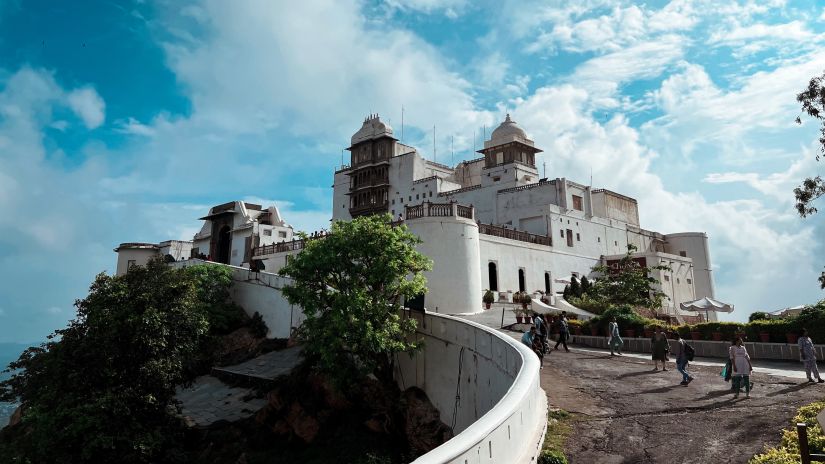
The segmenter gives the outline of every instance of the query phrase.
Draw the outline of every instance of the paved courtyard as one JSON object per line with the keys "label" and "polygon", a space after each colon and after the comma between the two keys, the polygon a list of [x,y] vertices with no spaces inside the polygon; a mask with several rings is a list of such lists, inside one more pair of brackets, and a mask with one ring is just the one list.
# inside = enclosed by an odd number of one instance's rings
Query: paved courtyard
{"label": "paved courtyard", "polygon": [[[800,363],[755,361],[754,388],[750,399],[744,398],[744,392],[735,400],[729,386],[719,375],[723,360],[701,359],[690,366],[696,380],[686,387],[680,386],[681,377],[672,361],[667,372],[654,370],[648,354],[627,354],[622,357],[611,357],[607,351],[571,346],[571,352],[555,351],[545,357],[545,366],[541,373],[541,384],[547,393],[549,406],[573,412],[572,430],[565,444],[565,451],[572,464],[649,463],[744,463],[767,444],[775,445],[779,442],[780,430],[788,426],[797,407],[825,398],[825,386],[806,383]],[[501,313],[461,316],[495,328],[500,327]],[[504,331],[514,338],[520,338],[520,333]],[[512,322],[512,316],[505,314],[505,323]]]}

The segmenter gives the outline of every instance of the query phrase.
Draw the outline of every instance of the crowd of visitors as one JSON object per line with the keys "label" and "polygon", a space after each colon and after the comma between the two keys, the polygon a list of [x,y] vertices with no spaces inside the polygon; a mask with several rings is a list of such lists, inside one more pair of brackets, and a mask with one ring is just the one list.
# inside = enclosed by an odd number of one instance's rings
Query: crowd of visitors
{"label": "crowd of visitors", "polygon": [[[539,357],[543,369],[545,356],[562,345],[566,352],[570,351],[567,345],[570,331],[566,311],[559,316],[545,315],[536,315],[528,331],[523,334],[521,341]],[[729,348],[726,362],[721,374],[725,381],[731,381],[731,390],[734,394],[737,398],[744,388],[746,397],[750,397],[750,393],[754,384],[751,379],[753,368],[748,351],[741,337],[736,337]],[[825,383],[818,370],[816,351],[807,329],[803,329],[798,341],[800,360],[804,366],[808,381],[814,383]],[[695,379],[688,369],[689,363],[694,360],[695,349],[676,332],[671,336],[675,341],[675,354],[676,368],[683,378],[679,385],[687,386]],[[654,371],[658,371],[661,363],[661,371],[667,371],[667,364],[671,351],[671,345],[667,333],[657,326],[651,340],[651,355],[654,365]],[[615,317],[608,322],[608,346],[611,356],[622,356],[623,341],[620,335],[619,325]],[[559,333],[555,346],[551,349],[548,339],[551,332]]]}

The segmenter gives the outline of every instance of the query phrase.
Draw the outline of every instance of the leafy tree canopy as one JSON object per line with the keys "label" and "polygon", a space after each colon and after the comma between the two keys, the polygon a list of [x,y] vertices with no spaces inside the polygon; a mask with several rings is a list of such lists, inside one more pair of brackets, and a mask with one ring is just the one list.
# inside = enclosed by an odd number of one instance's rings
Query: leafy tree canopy
{"label": "leafy tree canopy", "polygon": [[[0,454],[10,462],[65,463],[129,463],[172,462],[176,459],[175,444],[176,423],[167,412],[177,386],[188,379],[187,364],[195,355],[209,330],[210,308],[224,305],[229,285],[220,272],[201,266],[184,270],[169,268],[159,259],[145,265],[133,267],[123,276],[97,275],[88,296],[76,302],[77,316],[66,328],[55,331],[46,344],[26,350],[10,367],[19,370],[8,380],[0,383],[0,400],[21,400],[24,405],[23,423],[0,433]],[[218,278],[214,283],[209,276]]]}
{"label": "leafy tree canopy", "polygon": [[626,305],[646,307],[654,311],[659,310],[666,295],[657,288],[659,281],[649,275],[649,270],[671,270],[668,266],[660,265],[644,267],[634,260],[632,255],[637,249],[635,245],[629,243],[627,252],[619,261],[616,267],[612,268],[605,265],[594,266],[593,271],[598,274],[591,286],[591,292],[595,298],[600,299],[612,305]]}
{"label": "leafy tree canopy", "polygon": [[373,374],[384,382],[392,382],[392,354],[400,352],[410,352],[419,346],[409,338],[415,328],[415,320],[403,318],[400,310],[402,301],[426,292],[426,281],[422,272],[431,269],[431,260],[414,248],[421,241],[403,226],[392,227],[390,215],[374,215],[333,223],[331,232],[325,238],[312,240],[305,236],[306,247],[280,271],[293,279],[295,283],[284,288],[284,294],[291,303],[302,306],[306,319],[302,324],[301,337],[304,341],[304,352],[320,369],[338,381],[345,383],[356,375]]}
{"label": "leafy tree canopy", "polygon": [[[825,152],[825,84],[825,72],[823,75],[812,78],[809,83],[807,89],[797,95],[797,100],[801,105],[802,111],[820,121],[820,153],[816,155],[817,162]],[[801,185],[794,189],[796,201],[796,209],[800,216],[804,218],[817,212],[814,202],[825,194],[825,181],[819,174],[803,180]],[[818,279],[821,288],[825,290],[825,272],[822,272]],[[801,119],[797,117],[796,122],[801,124]]]}

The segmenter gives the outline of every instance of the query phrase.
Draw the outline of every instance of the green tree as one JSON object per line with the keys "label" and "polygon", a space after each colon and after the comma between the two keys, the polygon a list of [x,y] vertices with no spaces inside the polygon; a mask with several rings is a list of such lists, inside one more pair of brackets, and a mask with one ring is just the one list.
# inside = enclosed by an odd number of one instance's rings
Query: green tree
{"label": "green tree", "polygon": [[649,270],[671,270],[668,266],[660,265],[644,267],[634,260],[632,255],[637,249],[635,245],[629,243],[626,253],[613,268],[603,265],[595,266],[592,270],[599,275],[593,285],[593,292],[600,298],[614,305],[627,305],[644,307],[656,312],[660,309],[666,295],[657,288],[660,282],[649,274]]}
{"label": "green tree", "polygon": [[570,300],[570,299],[573,295],[571,291],[570,284],[566,284],[564,288],[563,293],[563,298],[568,301]]}
{"label": "green tree", "polygon": [[421,241],[404,226],[392,227],[390,215],[374,215],[333,223],[331,232],[324,239],[306,241],[306,247],[282,269],[282,273],[294,279],[294,283],[284,288],[284,294],[290,303],[302,306],[306,317],[300,333],[304,343],[304,353],[321,370],[340,382],[345,383],[370,372],[386,384],[393,383],[393,353],[414,351],[419,345],[410,337],[415,328],[415,320],[402,317],[401,306],[404,299],[410,299],[426,292],[426,280],[421,272],[431,269],[431,260],[414,248]]}
{"label": "green tree", "polygon": [[[802,105],[802,111],[820,121],[820,153],[816,155],[817,162],[825,152],[825,84],[825,74],[812,78],[809,83],[807,89],[797,95],[797,101]],[[817,212],[814,202],[825,194],[825,181],[819,174],[803,180],[800,186],[794,189],[796,201],[796,208],[799,215],[804,218]],[[823,271],[818,278],[821,289],[825,289],[825,271]],[[801,124],[801,118],[797,117],[796,122]]]}
{"label": "green tree", "polygon": [[769,318],[768,314],[765,312],[759,311],[758,311],[751,313],[749,316],[749,322],[752,322],[758,320],[768,320]]}
{"label": "green tree", "polygon": [[580,298],[582,294],[582,289],[580,284],[576,276],[572,274],[570,284],[570,290],[571,296],[576,296],[574,297]]}
{"label": "green tree", "polygon": [[[76,301],[77,316],[66,328],[55,331],[46,344],[26,350],[10,367],[18,370],[10,379],[0,383],[0,400],[21,400],[25,407],[22,424],[3,431],[0,437],[0,454],[8,459],[3,462],[72,463],[131,463],[172,462],[176,459],[178,423],[166,410],[172,403],[176,386],[187,380],[186,365],[196,353],[209,328],[207,308],[211,303],[193,276],[197,270],[184,271],[167,267],[160,259],[143,266],[132,267],[124,276],[97,275],[86,299]],[[224,303],[221,291],[216,291],[220,299],[217,303]]]}
{"label": "green tree", "polygon": [[584,275],[581,279],[580,283],[582,295],[586,295],[591,293],[592,289],[592,285],[588,278]]}

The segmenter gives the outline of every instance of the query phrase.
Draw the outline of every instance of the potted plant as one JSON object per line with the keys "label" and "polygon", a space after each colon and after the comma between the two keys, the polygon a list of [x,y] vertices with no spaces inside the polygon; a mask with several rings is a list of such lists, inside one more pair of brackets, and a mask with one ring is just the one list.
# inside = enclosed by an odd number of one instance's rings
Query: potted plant
{"label": "potted plant", "polygon": [[533,312],[529,310],[525,309],[524,312],[524,322],[528,324],[533,324]]}
{"label": "potted plant", "polygon": [[521,309],[520,308],[516,308],[512,310],[514,312],[516,319],[517,323],[521,324],[522,322],[523,324],[523,314]]}
{"label": "potted plant", "polygon": [[758,335],[759,335],[760,342],[765,343],[769,343],[770,341],[770,333],[766,331],[760,331]]}
{"label": "potted plant", "polygon": [[491,305],[494,301],[494,295],[492,291],[488,289],[487,289],[484,294],[482,299],[486,309],[490,309]]}
{"label": "potted plant", "polygon": [[792,332],[788,332],[787,334],[786,332],[787,343],[790,344],[797,344],[799,336],[797,333]]}

